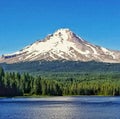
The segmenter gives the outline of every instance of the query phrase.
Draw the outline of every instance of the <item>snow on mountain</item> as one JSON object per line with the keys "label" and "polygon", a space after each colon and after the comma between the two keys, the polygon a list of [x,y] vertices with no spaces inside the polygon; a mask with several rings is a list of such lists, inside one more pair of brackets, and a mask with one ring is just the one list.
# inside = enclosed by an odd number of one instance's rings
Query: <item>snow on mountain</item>
{"label": "snow on mountain", "polygon": [[119,63],[120,63],[120,52],[111,50],[98,46],[91,44],[88,42],[84,40],[68,29],[59,29],[53,34],[48,35],[45,39],[37,41],[31,45],[28,46],[19,51],[16,52],[12,54],[8,54],[4,55],[0,58],[0,62],[14,63],[19,62],[31,61],[44,60],[50,61],[57,60],[63,60],[82,61],[90,61],[94,60],[100,62]]}

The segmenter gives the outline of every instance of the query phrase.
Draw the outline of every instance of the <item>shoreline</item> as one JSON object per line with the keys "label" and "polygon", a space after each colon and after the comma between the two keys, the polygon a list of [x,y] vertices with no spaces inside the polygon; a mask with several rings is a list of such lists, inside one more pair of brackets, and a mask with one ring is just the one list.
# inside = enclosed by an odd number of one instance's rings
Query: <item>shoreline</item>
{"label": "shoreline", "polygon": [[33,95],[35,96],[12,96],[4,97],[0,97],[0,99],[7,98],[45,98],[58,97],[120,97],[120,96],[104,95],[70,95],[56,96],[49,96],[45,95],[47,96],[37,95]]}

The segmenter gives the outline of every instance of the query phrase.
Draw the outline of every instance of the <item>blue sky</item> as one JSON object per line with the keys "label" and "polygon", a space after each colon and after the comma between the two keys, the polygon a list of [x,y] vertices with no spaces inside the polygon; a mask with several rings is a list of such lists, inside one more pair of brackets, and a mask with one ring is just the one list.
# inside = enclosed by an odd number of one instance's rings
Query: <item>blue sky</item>
{"label": "blue sky", "polygon": [[6,53],[10,53],[20,49],[27,45],[28,45],[39,39],[45,38],[44,37],[48,34],[52,33],[55,31],[60,28],[69,28],[81,37],[86,40],[94,44],[106,47],[107,48],[120,50],[120,0],[1,0],[0,3],[0,55]]}

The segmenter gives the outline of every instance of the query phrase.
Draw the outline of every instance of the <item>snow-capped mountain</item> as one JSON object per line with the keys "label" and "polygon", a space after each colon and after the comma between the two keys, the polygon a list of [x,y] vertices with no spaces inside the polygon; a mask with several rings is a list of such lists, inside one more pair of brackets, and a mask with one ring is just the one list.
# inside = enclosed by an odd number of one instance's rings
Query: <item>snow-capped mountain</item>
{"label": "snow-capped mountain", "polygon": [[92,60],[100,62],[119,63],[120,63],[120,51],[116,51],[107,49],[102,47],[91,44],[88,42],[84,40],[68,29],[59,29],[54,33],[50,35],[48,35],[45,39],[37,41],[34,43],[24,48],[23,49],[12,54],[10,54],[2,55],[0,58],[0,62],[12,63],[30,61],[45,60],[49,61],[58,60],[62,60],[81,61],[92,61]]}

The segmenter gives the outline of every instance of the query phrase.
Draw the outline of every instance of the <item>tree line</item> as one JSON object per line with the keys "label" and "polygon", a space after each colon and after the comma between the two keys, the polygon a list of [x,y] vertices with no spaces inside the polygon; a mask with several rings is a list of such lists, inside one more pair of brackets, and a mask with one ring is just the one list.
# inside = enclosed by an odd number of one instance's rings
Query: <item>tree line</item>
{"label": "tree line", "polygon": [[66,73],[62,73],[61,75],[54,74],[54,76],[52,75],[48,75],[48,77],[38,76],[40,75],[34,76],[27,73],[22,73],[22,74],[14,72],[5,72],[1,66],[0,68],[0,96],[15,96],[34,95],[44,95],[53,96],[72,95],[108,95],[115,96],[120,95],[120,74],[96,74],[83,74],[67,75]]}

